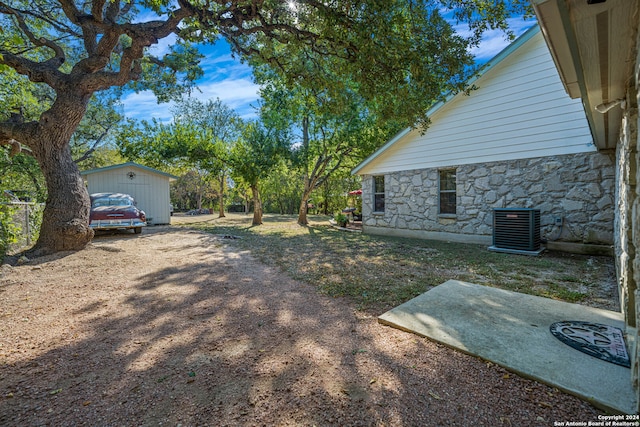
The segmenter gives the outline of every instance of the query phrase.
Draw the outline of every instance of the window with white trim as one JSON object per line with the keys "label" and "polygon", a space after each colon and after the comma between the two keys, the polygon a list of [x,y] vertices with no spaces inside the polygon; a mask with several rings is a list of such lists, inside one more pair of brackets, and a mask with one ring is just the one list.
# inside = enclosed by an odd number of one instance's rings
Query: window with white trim
{"label": "window with white trim", "polygon": [[374,207],[373,212],[384,212],[385,208],[385,195],[384,176],[373,176],[374,184]]}
{"label": "window with white trim", "polygon": [[456,214],[456,170],[454,169],[439,170],[439,213],[447,215],[452,214]]}

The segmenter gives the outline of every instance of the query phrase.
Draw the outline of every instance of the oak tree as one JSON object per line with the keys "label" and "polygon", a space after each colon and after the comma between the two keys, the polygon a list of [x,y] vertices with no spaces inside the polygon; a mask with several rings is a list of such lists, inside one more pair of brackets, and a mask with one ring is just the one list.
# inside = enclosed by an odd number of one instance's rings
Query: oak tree
{"label": "oak tree", "polygon": [[[510,0],[347,0],[338,2],[265,0],[0,0],[0,65],[54,92],[53,102],[36,117],[12,116],[0,123],[0,143],[16,151],[23,145],[29,148],[43,172],[48,192],[40,236],[35,249],[40,253],[83,248],[94,235],[88,224],[89,196],[71,154],[69,141],[86,112],[90,99],[95,92],[135,83],[135,89],[152,87],[161,100],[167,100],[183,91],[179,81],[192,81],[201,75],[196,64],[200,57],[192,43],[212,43],[223,36],[242,57],[260,57],[262,61],[281,67],[292,80],[300,78],[307,86],[324,83],[285,63],[288,53],[312,52],[315,58],[335,57],[334,74],[343,71],[359,84],[361,95],[376,102],[382,112],[404,116],[407,122],[414,122],[420,114],[423,98],[432,99],[443,85],[430,85],[430,81],[450,81],[453,87],[460,87],[455,77],[460,41],[440,15],[441,6],[453,8],[457,18],[472,22],[471,42],[486,26],[495,27],[505,24]],[[148,48],[173,35],[176,41],[169,52],[161,57],[154,57]],[[403,97],[414,106],[391,103],[388,110],[386,94]]]}

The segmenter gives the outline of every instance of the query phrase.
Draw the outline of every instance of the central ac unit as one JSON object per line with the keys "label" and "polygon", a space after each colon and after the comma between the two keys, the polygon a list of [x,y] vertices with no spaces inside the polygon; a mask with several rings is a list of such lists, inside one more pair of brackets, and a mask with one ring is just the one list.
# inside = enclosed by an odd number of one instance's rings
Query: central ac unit
{"label": "central ac unit", "polygon": [[541,248],[540,227],[540,209],[505,208],[503,209],[494,209],[493,232],[493,244],[489,249],[493,251],[534,255],[538,255],[544,250]]}

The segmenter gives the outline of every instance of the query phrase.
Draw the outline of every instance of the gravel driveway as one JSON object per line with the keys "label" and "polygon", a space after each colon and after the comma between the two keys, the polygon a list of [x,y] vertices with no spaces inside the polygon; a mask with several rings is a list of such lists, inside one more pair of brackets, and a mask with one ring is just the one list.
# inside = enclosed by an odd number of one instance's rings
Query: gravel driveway
{"label": "gravel driveway", "polygon": [[234,240],[170,227],[151,227],[138,234],[98,236],[86,250],[37,259],[16,267],[3,266],[0,282],[0,425],[7,426],[139,426],[179,425],[190,426],[553,426],[555,421],[596,421],[600,412],[580,400],[549,387],[511,374],[499,367],[421,338],[377,323],[377,319],[357,311],[344,300],[321,295],[310,285],[292,280],[283,273],[265,266],[234,246]]}

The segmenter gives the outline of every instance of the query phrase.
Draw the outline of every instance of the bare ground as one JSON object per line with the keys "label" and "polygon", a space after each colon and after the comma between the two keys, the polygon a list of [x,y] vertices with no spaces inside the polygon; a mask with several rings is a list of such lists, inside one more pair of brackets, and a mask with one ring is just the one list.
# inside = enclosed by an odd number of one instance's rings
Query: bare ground
{"label": "bare ground", "polygon": [[595,421],[600,412],[581,400],[544,385],[516,376],[493,364],[457,352],[423,338],[378,324],[375,317],[356,310],[347,300],[320,295],[311,285],[291,280],[285,274],[259,263],[230,240],[199,232],[155,226],[138,235],[100,236],[84,251],[37,259],[16,267],[4,266],[0,282],[0,426],[154,426],[159,425],[210,426],[550,426],[556,421]]}

